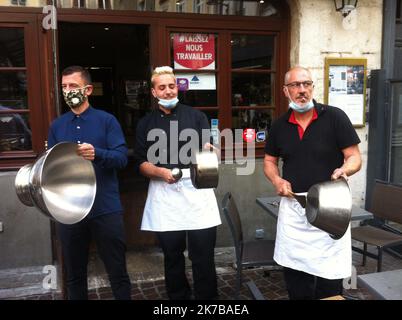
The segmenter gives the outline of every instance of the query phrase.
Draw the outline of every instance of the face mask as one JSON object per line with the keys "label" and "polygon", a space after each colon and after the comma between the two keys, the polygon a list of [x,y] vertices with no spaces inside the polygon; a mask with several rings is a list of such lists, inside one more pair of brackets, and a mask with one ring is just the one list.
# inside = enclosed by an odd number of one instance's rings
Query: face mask
{"label": "face mask", "polygon": [[300,113],[304,113],[308,111],[314,107],[314,103],[313,103],[312,99],[307,103],[303,106],[300,105],[294,102],[290,97],[290,94],[287,87],[286,90],[287,88],[288,98],[290,100],[289,104],[289,108],[293,109],[295,111]]}
{"label": "face mask", "polygon": [[80,106],[87,100],[87,96],[85,94],[86,86],[82,88],[75,89],[68,91],[64,91],[63,89],[63,96],[66,103],[70,108],[76,108]]}
{"label": "face mask", "polygon": [[311,99],[308,103],[303,106],[301,106],[291,100],[289,104],[289,107],[295,111],[300,113],[304,113],[308,111],[314,107],[314,104]]}
{"label": "face mask", "polygon": [[177,97],[172,99],[166,100],[168,99],[162,99],[158,98],[159,102],[158,103],[163,107],[167,109],[172,109],[176,106],[179,101],[179,100]]}
{"label": "face mask", "polygon": [[179,101],[180,100],[176,97],[177,98],[169,99],[170,100],[158,98],[159,102],[158,103],[162,106],[167,109],[172,109],[176,106]]}

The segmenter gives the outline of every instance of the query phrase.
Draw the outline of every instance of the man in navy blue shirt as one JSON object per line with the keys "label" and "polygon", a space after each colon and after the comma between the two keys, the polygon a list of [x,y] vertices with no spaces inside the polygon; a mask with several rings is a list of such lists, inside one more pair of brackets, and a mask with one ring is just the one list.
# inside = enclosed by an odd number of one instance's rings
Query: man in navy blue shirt
{"label": "man in navy blue shirt", "polygon": [[67,276],[67,284],[68,298],[72,300],[84,300],[88,298],[87,275],[87,269],[89,249],[91,238],[95,240],[98,252],[104,264],[109,277],[113,294],[115,299],[130,300],[131,284],[127,273],[125,254],[126,250],[122,212],[118,187],[117,170],[125,167],[127,163],[127,149],[123,133],[119,124],[115,117],[105,112],[91,107],[88,101],[88,97],[93,91],[90,74],[83,68],[79,66],[72,66],[65,69],[62,73],[62,88],[65,101],[71,110],[61,116],[53,122],[49,130],[48,141],[49,148],[60,142],[64,141],[77,143],[77,153],[87,160],[92,161],[96,173],[97,189],[95,200],[90,213],[80,222],[69,225],[58,223],[58,227]]}

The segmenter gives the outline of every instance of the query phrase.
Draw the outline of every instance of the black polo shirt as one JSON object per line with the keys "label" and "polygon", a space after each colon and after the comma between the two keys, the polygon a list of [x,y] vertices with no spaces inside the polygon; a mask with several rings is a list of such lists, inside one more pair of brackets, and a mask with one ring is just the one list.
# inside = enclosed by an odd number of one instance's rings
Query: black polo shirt
{"label": "black polo shirt", "polygon": [[[207,129],[204,133],[206,142],[210,142],[211,135],[209,129],[210,129],[208,120],[205,114],[198,110],[183,104],[179,103],[176,107],[172,109],[170,114],[166,114],[159,109],[152,112],[141,119],[137,125],[136,134],[136,140],[134,154],[137,169],[142,163],[147,161],[153,163],[158,166],[171,169],[175,167],[182,168],[189,168],[190,164],[181,162],[180,151],[188,157],[191,157],[191,149],[201,150],[203,141],[202,130]],[[155,132],[157,137],[147,140],[148,135],[152,129],[162,129],[158,132]],[[147,158],[148,151],[152,147],[150,154],[154,155],[161,161],[157,162]],[[196,134],[194,137],[187,136],[185,129],[194,129]],[[160,132],[166,137],[167,144],[162,143],[164,138],[160,139]]]}
{"label": "black polo shirt", "polygon": [[297,124],[289,123],[289,118],[292,112],[292,109],[275,121],[270,129],[265,147],[265,153],[272,156],[282,158],[283,162],[282,177],[291,183],[293,192],[306,192],[313,184],[322,182],[329,181],[334,170],[342,166],[344,162],[344,158],[342,150],[353,145],[359,144],[360,140],[352,124],[344,111],[338,108],[317,103],[314,101],[315,106],[318,116],[306,129],[302,139],[300,139]]}

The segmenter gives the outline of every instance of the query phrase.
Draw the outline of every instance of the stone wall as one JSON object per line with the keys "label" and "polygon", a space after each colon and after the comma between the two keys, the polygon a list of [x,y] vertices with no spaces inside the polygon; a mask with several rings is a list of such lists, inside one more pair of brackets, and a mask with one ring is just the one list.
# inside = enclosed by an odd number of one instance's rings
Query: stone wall
{"label": "stone wall", "polygon": [[[372,69],[379,69],[381,65],[382,33],[382,0],[364,0],[358,1],[357,9],[353,11],[344,20],[340,13],[335,11],[334,1],[322,0],[288,0],[291,13],[291,45],[290,56],[291,66],[300,65],[308,68],[312,71],[315,84],[315,99],[320,102],[324,102],[324,76],[325,58],[367,58],[368,75]],[[361,140],[360,149],[362,154],[363,164],[361,171],[350,178],[350,182],[353,195],[354,205],[364,206],[366,184],[368,124],[356,130]],[[367,97],[367,112],[369,107]]]}

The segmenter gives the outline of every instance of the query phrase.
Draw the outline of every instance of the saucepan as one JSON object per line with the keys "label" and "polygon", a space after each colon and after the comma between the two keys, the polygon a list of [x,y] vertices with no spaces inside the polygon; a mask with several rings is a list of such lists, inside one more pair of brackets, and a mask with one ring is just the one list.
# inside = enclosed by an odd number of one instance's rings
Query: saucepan
{"label": "saucepan", "polygon": [[352,199],[350,189],[346,180],[342,177],[339,179],[316,184],[310,187],[307,194],[295,193],[292,194],[295,198],[306,210],[307,219],[310,224],[328,233],[334,239],[340,239],[345,233],[349,225],[351,219],[352,203]]}
{"label": "saucepan", "polygon": [[68,142],[63,142],[56,145],[47,151],[33,164],[29,164],[22,167],[18,172],[15,179],[15,188],[18,198],[24,205],[38,208],[43,214],[52,219],[65,224],[71,224],[76,223],[84,219],[91,209],[95,199],[96,191],[96,178],[94,169],[92,163],[82,157],[76,154],[77,144]]}
{"label": "saucepan", "polygon": [[[190,166],[190,175],[193,186],[198,189],[211,188],[215,188],[218,186],[219,178],[219,162],[218,157],[215,152],[209,151],[203,151],[195,154],[195,161]],[[182,176],[182,171],[178,168],[173,168],[172,173],[173,177],[178,181]]]}

